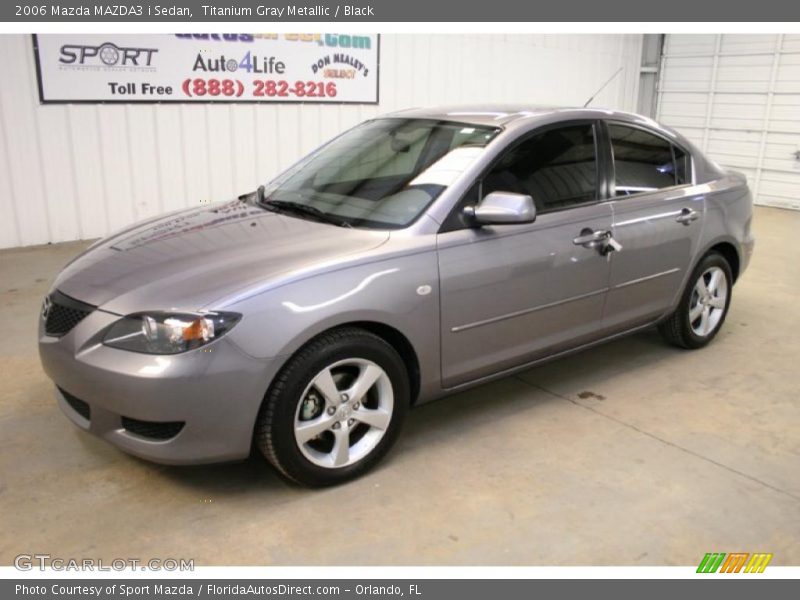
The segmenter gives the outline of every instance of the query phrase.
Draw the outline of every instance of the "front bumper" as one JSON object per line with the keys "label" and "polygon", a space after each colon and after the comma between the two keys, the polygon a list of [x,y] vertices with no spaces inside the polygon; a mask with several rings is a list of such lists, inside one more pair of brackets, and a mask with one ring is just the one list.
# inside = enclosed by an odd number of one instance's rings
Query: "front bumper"
{"label": "front bumper", "polygon": [[[58,403],[65,415],[76,425],[134,455],[160,463],[183,464],[218,462],[241,459],[249,455],[254,425],[263,396],[278,367],[277,360],[256,359],[243,353],[227,336],[202,348],[177,355],[159,356],[134,353],[104,346],[101,342],[104,331],[120,317],[97,309],[61,338],[46,336],[41,321],[39,331],[39,351],[44,370],[57,386]],[[137,422],[146,426],[134,426]]]}

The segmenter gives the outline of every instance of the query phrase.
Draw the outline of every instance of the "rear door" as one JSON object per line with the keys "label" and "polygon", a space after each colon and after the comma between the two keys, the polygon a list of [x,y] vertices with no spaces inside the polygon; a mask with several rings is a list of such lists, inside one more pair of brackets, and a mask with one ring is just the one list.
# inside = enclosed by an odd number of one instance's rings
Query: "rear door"
{"label": "rear door", "polygon": [[621,330],[645,323],[661,315],[670,307],[680,288],[697,250],[704,219],[704,198],[692,184],[692,168],[690,155],[671,141],[646,128],[609,120],[606,124],[607,141],[612,157],[612,173],[609,190],[614,217],[613,236],[623,246],[619,251],[611,253],[611,271],[609,289],[603,322],[610,331]]}

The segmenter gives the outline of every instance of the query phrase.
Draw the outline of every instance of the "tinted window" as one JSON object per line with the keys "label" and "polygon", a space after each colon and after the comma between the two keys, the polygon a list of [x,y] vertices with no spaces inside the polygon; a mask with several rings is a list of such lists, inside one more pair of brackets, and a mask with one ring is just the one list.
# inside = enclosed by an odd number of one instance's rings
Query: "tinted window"
{"label": "tinted window", "polygon": [[589,124],[555,129],[536,135],[507,152],[484,179],[481,192],[483,197],[494,191],[502,191],[529,194],[534,200],[538,212],[545,212],[596,200],[597,174],[593,125]]}
{"label": "tinted window", "polygon": [[608,128],[614,160],[616,196],[650,191],[682,184],[687,182],[689,177],[688,157],[685,153],[662,138],[639,129],[610,123]]}
{"label": "tinted window", "polygon": [[673,150],[675,154],[676,174],[676,184],[681,185],[691,183],[691,171],[689,155],[679,148],[673,145]]}

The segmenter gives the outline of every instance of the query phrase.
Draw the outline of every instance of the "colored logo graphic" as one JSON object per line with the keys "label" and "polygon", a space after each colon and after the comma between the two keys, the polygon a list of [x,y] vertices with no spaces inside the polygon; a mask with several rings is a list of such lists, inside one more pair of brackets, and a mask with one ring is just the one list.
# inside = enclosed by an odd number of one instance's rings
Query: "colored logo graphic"
{"label": "colored logo graphic", "polygon": [[698,573],[763,573],[773,556],[771,553],[706,553],[704,557],[701,561],[696,571]]}

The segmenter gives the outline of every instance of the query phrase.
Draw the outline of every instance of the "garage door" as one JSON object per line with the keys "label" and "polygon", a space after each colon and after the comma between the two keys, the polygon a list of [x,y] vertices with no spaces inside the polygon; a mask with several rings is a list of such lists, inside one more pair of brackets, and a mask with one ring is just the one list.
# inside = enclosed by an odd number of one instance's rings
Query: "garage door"
{"label": "garage door", "polygon": [[800,210],[800,34],[788,35],[670,35],[666,37],[659,78],[657,116],[659,120],[681,131],[720,164],[745,173],[755,194],[756,203]]}

